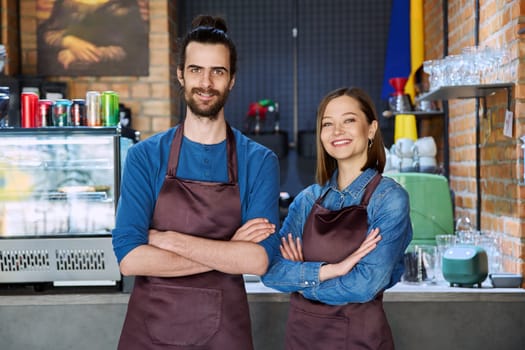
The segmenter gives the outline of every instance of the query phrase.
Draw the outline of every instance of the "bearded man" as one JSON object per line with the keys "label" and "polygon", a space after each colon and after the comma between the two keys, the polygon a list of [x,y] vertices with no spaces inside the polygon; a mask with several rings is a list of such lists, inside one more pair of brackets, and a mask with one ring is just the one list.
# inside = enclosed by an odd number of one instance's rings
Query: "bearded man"
{"label": "bearded man", "polygon": [[249,139],[226,122],[224,108],[229,92],[235,85],[236,49],[228,35],[225,20],[216,17],[200,16],[193,21],[193,29],[182,39],[177,75],[186,104],[186,114],[183,123],[136,144],[129,151],[125,162],[115,228],[113,232],[113,244],[122,275],[136,277],[119,343],[119,349],[233,349],[246,350],[253,349],[248,304],[242,273],[264,275],[268,265],[266,251],[257,243],[274,233],[279,222],[279,164],[275,153]]}

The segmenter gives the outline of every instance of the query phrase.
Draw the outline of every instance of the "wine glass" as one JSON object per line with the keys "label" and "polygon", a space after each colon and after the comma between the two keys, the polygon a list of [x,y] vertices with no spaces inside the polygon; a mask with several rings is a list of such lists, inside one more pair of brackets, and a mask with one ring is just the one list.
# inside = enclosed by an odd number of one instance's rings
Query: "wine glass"
{"label": "wine glass", "polygon": [[436,243],[437,249],[437,281],[443,281],[444,279],[442,272],[442,260],[445,253],[447,249],[448,249],[456,244],[456,236],[452,234],[441,234],[435,236]]}
{"label": "wine glass", "polygon": [[469,217],[465,216],[461,217],[457,220],[455,229],[459,242],[457,243],[468,244],[475,244],[475,232],[470,221]]}

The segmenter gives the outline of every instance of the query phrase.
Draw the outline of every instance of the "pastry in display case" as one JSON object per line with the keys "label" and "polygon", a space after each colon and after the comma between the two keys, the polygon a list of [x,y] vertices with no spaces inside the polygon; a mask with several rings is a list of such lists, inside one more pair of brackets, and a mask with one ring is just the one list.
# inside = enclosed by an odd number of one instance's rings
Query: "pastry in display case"
{"label": "pastry in display case", "polygon": [[119,195],[121,165],[127,150],[136,141],[123,136],[119,127],[89,128],[25,128],[0,129],[0,283],[28,283],[51,282],[55,285],[117,285],[121,277],[111,243],[111,231],[114,227],[116,206]]}

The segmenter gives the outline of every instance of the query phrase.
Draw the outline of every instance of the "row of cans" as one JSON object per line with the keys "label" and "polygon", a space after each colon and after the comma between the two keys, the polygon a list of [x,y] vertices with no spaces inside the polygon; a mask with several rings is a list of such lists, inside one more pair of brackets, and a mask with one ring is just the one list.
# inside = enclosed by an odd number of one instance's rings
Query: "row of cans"
{"label": "row of cans", "polygon": [[119,122],[120,117],[119,110],[119,97],[117,93],[113,91],[87,91],[85,99],[59,99],[55,100],[41,99],[35,92],[23,92],[21,95],[21,128],[81,126],[97,127],[95,126],[116,126]]}

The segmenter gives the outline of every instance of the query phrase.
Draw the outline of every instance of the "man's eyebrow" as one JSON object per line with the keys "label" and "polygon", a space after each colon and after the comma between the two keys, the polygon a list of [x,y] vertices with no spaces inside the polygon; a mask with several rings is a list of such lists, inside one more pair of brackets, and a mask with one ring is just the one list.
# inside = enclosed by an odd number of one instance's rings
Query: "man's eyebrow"
{"label": "man's eyebrow", "polygon": [[213,70],[222,70],[226,72],[228,72],[228,69],[226,67],[220,66],[215,66],[210,68]]}
{"label": "man's eyebrow", "polygon": [[186,67],[189,68],[204,68],[202,67],[194,64],[190,64]]}

